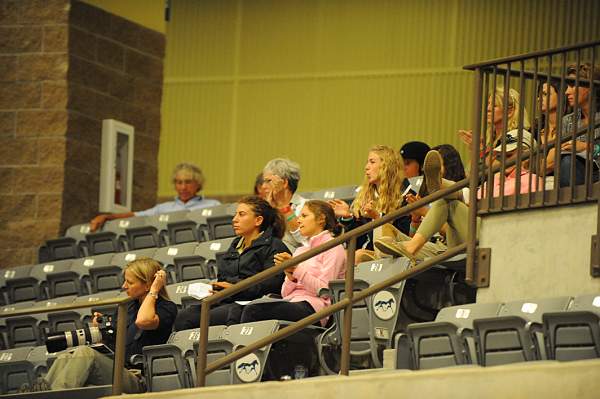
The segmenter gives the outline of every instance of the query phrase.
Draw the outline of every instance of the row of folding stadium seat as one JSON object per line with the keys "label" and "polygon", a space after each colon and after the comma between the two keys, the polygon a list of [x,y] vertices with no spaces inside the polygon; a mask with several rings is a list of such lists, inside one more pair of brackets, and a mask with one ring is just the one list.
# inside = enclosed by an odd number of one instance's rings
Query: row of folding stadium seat
{"label": "row of folding stadium seat", "polygon": [[39,254],[40,262],[68,259],[149,248],[158,248],[168,245],[175,245],[188,242],[201,242],[234,236],[231,221],[235,212],[235,204],[225,204],[193,211],[183,211],[146,217],[134,217],[123,219],[117,219],[106,222],[101,231],[90,233],[90,224],[83,224],[70,227],[66,232],[65,237],[49,240],[40,249]]}
{"label": "row of folding stadium seat", "polygon": [[[67,259],[148,248],[155,248],[189,242],[201,242],[234,236],[231,220],[235,213],[236,204],[223,204],[212,207],[191,211],[182,211],[146,217],[135,217],[107,221],[100,231],[91,233],[89,224],[82,224],[73,226],[67,229],[65,236],[60,238],[49,240],[39,249],[39,263]],[[356,186],[345,186],[300,194],[307,199],[319,199],[326,200],[337,198],[351,202],[354,198],[356,193]]]}
{"label": "row of folding stadium seat", "polygon": [[168,274],[168,283],[192,280],[201,278],[214,279],[217,273],[216,260],[220,253],[228,249],[233,237],[199,243],[195,242],[160,248],[150,248],[125,252],[104,254],[70,260],[64,260],[19,267],[4,270],[0,276],[0,305],[29,301],[35,301],[73,295],[78,296],[119,289],[123,283],[122,272],[127,263],[143,256],[153,258],[162,263]]}
{"label": "row of folding stadium seat", "polygon": [[600,295],[590,295],[573,297],[561,297],[516,301],[504,303],[475,304],[455,306],[441,309],[434,322],[410,324],[405,334],[399,334],[395,339],[397,351],[397,368],[427,369],[470,364],[489,366],[526,361],[547,360],[567,361],[600,357]]}

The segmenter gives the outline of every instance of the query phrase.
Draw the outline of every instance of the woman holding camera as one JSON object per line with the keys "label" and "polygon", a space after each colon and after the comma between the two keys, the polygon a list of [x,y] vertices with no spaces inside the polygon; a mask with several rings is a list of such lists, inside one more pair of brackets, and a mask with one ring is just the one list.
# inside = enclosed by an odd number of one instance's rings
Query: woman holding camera
{"label": "woman holding camera", "polygon": [[[126,341],[126,366],[133,355],[141,354],[143,346],[162,344],[166,343],[171,333],[173,324],[177,313],[177,306],[171,302],[165,289],[166,275],[157,261],[149,258],[140,258],[129,263],[124,270],[124,281],[123,288],[129,297],[134,299],[128,307]],[[79,346],[72,352],[59,355],[47,374],[46,379],[50,389],[55,390],[82,387],[88,385],[112,385],[113,373],[113,360],[87,346]],[[136,373],[123,368],[123,392],[128,393],[142,392],[142,388]],[[95,312],[92,324],[98,327],[98,318],[102,315]]]}

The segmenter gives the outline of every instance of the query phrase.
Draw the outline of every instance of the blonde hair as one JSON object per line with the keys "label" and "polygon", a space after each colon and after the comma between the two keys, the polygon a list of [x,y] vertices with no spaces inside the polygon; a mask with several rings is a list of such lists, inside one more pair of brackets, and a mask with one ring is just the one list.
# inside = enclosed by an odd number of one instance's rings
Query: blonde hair
{"label": "blonde hair", "polygon": [[368,178],[365,176],[357,196],[352,204],[351,209],[355,217],[360,217],[359,211],[367,202],[372,201],[376,210],[382,213],[388,213],[399,208],[402,201],[401,188],[404,177],[401,158],[397,151],[387,146],[379,145],[372,147],[369,151],[379,156],[382,162],[379,171],[379,185],[369,183]]}
{"label": "blonde hair", "polygon": [[[160,263],[152,258],[145,257],[141,257],[129,263],[128,263],[123,272],[128,271],[138,280],[145,284],[151,285],[154,279],[155,274],[162,269]],[[170,300],[170,299],[166,290],[165,285],[162,286],[158,294],[163,300]]]}
{"label": "blonde hair", "polygon": [[[512,88],[509,88],[508,93],[508,107],[513,109],[512,115],[508,116],[508,121],[506,124],[506,132],[513,130],[518,129],[520,114],[520,95],[518,91]],[[504,107],[504,96],[505,92],[504,87],[498,86],[495,91],[494,96],[494,103]],[[523,106],[523,130],[530,130],[531,124],[530,126],[529,117],[526,108]],[[493,127],[493,121],[488,124],[486,134],[493,145],[493,140],[503,132],[495,132],[494,136],[491,135]],[[491,93],[490,98],[491,101],[492,94]],[[507,116],[509,113],[507,109],[507,111]]]}

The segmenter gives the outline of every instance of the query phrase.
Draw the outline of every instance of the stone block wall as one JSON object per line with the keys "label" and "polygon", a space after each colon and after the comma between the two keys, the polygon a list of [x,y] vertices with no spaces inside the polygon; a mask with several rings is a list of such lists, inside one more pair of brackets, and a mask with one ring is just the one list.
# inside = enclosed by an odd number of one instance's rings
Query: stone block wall
{"label": "stone block wall", "polygon": [[155,204],[157,188],[157,162],[160,127],[160,110],[165,42],[164,35],[76,0],[0,0],[0,268],[36,262],[38,248],[45,240],[59,236],[70,225],[86,222],[98,212],[98,200],[101,132],[102,120],[110,118],[130,123],[136,128],[134,163],[134,209],[144,209]]}
{"label": "stone block wall", "polygon": [[100,159],[101,127],[103,119],[116,119],[135,126],[133,210],[144,209],[155,205],[157,189],[157,162],[160,128],[160,107],[162,95],[163,63],[165,48],[165,39],[164,35],[84,3],[73,1],[71,7],[69,30],[69,54],[68,93],[69,126],[67,134],[67,160],[65,167],[64,227],[85,221],[97,213]]}
{"label": "stone block wall", "polygon": [[0,4],[0,266],[32,263],[36,261],[37,246],[47,238],[60,234],[66,153],[65,133],[68,123],[66,96],[68,61],[67,34],[68,30],[69,0],[10,1],[2,0]]}

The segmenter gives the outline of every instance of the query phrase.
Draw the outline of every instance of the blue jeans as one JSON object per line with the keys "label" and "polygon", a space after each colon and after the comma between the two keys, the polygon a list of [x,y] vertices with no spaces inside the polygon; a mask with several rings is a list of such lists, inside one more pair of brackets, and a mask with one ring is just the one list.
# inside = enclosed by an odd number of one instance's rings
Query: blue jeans
{"label": "blue jeans", "polygon": [[[562,154],[560,160],[560,187],[566,187],[570,185],[571,181],[571,166],[573,162],[573,157],[568,154]],[[575,156],[575,185],[583,185],[585,182],[585,159]],[[592,182],[598,181],[599,176],[598,169],[594,163],[592,165],[593,168],[592,173]]]}

